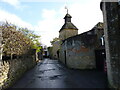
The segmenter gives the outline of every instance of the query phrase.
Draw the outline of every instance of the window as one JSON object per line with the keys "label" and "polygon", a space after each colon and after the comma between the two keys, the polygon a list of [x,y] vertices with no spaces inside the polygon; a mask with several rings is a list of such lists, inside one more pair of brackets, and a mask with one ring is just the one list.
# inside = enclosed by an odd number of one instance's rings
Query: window
{"label": "window", "polygon": [[99,39],[101,39],[101,43],[102,47],[104,44],[105,46],[104,35]]}

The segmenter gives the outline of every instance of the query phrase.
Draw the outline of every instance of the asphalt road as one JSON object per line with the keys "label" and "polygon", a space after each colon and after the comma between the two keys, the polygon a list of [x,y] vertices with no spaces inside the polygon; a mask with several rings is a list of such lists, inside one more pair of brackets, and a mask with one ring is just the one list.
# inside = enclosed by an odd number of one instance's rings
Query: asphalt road
{"label": "asphalt road", "polygon": [[24,74],[22,78],[15,83],[12,88],[106,88],[107,86],[107,80],[105,74],[102,72],[97,71],[93,70],[77,70],[69,69],[57,60],[44,59],[43,61],[38,63],[34,68]]}

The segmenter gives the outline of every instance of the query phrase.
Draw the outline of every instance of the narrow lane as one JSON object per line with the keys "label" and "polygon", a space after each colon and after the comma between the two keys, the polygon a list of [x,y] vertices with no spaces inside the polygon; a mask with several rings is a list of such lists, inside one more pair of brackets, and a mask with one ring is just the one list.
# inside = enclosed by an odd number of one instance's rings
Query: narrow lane
{"label": "narrow lane", "polygon": [[44,59],[46,60],[41,61],[43,62],[38,63],[36,67],[24,74],[24,76],[11,88],[103,88],[107,87],[107,83],[105,75],[101,72],[96,71],[94,70],[95,71],[81,70],[83,71],[79,70],[72,70],[67,68],[57,60]]}

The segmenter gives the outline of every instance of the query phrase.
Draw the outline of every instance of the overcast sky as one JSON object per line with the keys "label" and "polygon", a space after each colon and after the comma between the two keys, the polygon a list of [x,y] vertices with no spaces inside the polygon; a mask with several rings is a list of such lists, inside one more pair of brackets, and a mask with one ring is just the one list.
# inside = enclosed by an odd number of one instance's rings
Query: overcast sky
{"label": "overcast sky", "polygon": [[58,37],[59,35],[59,31],[62,26],[64,23],[64,19],[63,19],[66,13],[65,5],[66,6],[67,6],[69,10],[69,13],[72,17],[72,21],[75,26],[79,29],[79,34],[83,32],[87,31],[94,27],[98,22],[103,22],[102,13],[102,12],[100,9],[100,1],[102,0],[0,0],[0,21],[7,21],[12,23],[20,27],[26,27],[29,29],[34,31],[35,33],[36,34],[41,36],[41,40],[42,44],[49,46],[51,45],[50,42],[54,37]]}

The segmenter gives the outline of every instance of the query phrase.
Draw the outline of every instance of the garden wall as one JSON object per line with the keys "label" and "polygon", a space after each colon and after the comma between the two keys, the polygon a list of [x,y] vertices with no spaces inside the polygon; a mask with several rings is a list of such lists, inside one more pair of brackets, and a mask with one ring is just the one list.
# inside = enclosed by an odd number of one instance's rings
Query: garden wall
{"label": "garden wall", "polygon": [[36,55],[33,55],[29,56],[25,58],[16,59],[10,60],[5,60],[1,62],[0,73],[0,89],[3,89],[8,88],[13,85],[16,81],[17,80],[28,70],[31,68],[32,68],[36,65],[35,56]]}

